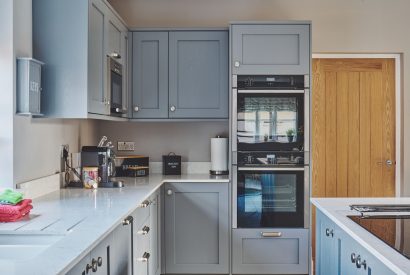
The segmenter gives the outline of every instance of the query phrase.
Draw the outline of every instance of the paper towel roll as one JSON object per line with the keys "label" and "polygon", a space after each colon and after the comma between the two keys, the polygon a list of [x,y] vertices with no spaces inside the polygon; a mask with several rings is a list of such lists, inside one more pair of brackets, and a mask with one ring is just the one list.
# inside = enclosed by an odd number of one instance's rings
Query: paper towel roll
{"label": "paper towel roll", "polygon": [[219,137],[215,138],[211,138],[211,171],[221,172],[224,171],[228,171],[228,138],[224,138]]}

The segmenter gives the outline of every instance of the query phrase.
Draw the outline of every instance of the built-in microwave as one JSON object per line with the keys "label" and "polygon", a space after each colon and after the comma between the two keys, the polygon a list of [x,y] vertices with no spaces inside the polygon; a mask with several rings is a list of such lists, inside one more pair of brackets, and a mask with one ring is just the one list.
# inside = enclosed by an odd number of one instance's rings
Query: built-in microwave
{"label": "built-in microwave", "polygon": [[123,76],[122,65],[118,62],[112,57],[108,55],[107,59],[108,69],[108,94],[111,102],[110,105],[110,111],[111,115],[120,116],[125,112],[125,108],[123,106]]}

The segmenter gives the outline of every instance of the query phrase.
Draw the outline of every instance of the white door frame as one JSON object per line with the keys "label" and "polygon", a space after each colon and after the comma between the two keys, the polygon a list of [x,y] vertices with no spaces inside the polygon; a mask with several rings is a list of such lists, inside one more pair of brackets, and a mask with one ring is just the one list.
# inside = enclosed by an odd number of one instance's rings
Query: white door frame
{"label": "white door frame", "polygon": [[382,59],[388,58],[395,59],[395,85],[396,89],[395,93],[396,125],[395,123],[396,133],[396,141],[395,148],[396,146],[395,157],[396,162],[395,177],[395,191],[396,197],[400,197],[403,189],[402,182],[403,171],[402,166],[402,134],[402,104],[401,97],[402,99],[401,76],[401,62],[402,54],[356,54],[352,53],[346,54],[329,54],[313,53],[311,58],[333,58],[337,59],[344,58],[370,58],[368,59],[384,58]]}

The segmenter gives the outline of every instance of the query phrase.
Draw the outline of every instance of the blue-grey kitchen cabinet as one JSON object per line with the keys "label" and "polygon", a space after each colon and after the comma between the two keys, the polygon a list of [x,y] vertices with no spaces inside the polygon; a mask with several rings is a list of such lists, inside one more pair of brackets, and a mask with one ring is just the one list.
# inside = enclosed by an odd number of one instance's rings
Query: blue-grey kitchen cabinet
{"label": "blue-grey kitchen cabinet", "polygon": [[115,274],[130,275],[132,274],[131,255],[132,248],[131,243],[131,225],[121,223],[93,249],[76,264],[73,268],[68,271],[68,275],[94,274],[101,275]]}
{"label": "blue-grey kitchen cabinet", "polygon": [[[42,107],[46,117],[63,118],[88,118],[91,114],[108,115],[110,111],[110,101],[107,84],[107,55],[123,52],[124,36],[128,30],[116,16],[106,2],[99,0],[35,0],[33,4],[33,56],[44,62],[43,75]],[[118,59],[124,65],[126,60]]]}
{"label": "blue-grey kitchen cabinet", "polygon": [[133,47],[132,54],[132,102],[132,110],[134,118],[168,118],[168,32],[132,32]]}
{"label": "blue-grey kitchen cabinet", "polygon": [[133,55],[132,59],[133,73],[132,89],[133,99],[133,118],[156,119],[228,119],[228,91],[229,87],[228,78],[228,31],[197,31],[143,31],[133,32]]}
{"label": "blue-grey kitchen cabinet", "polygon": [[169,33],[169,118],[228,118],[228,91],[229,87],[228,78],[228,32],[224,31],[174,31]]}
{"label": "blue-grey kitchen cabinet", "polygon": [[316,236],[317,243],[316,262],[316,270],[317,274],[321,274],[336,275],[340,274],[339,256],[339,252],[341,243],[341,231],[320,212],[318,210],[316,218],[317,219]]}
{"label": "blue-grey kitchen cabinet", "polygon": [[243,23],[235,23],[231,25],[231,39],[232,61],[231,67],[233,74],[292,74],[309,74],[310,70],[311,49],[310,44],[310,22],[285,23],[287,22],[267,24],[250,24],[245,22]]}
{"label": "blue-grey kitchen cabinet", "polygon": [[[319,210],[317,208],[316,219],[316,274],[321,275],[335,274],[364,275],[392,275],[396,274],[385,265],[338,226]],[[359,256],[361,260],[357,260]]]}
{"label": "blue-grey kitchen cabinet", "polygon": [[165,204],[164,211],[165,253],[163,254],[165,258],[165,274],[225,274],[229,273],[229,248],[228,183],[188,183],[167,183],[164,187]]}
{"label": "blue-grey kitchen cabinet", "polygon": [[[308,229],[269,228],[271,229],[233,229],[232,242],[232,258],[233,274],[308,274],[309,270],[307,249],[308,245]],[[270,236],[263,237],[263,233],[271,233]]]}

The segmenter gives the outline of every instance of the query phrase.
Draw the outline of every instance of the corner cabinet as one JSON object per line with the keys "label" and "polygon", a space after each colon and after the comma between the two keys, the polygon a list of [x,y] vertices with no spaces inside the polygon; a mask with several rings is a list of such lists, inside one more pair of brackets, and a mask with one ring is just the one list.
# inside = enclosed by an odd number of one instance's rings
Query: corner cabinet
{"label": "corner cabinet", "polygon": [[231,68],[233,74],[305,74],[309,74],[310,70],[311,49],[310,42],[310,22],[295,22],[268,24],[251,24],[245,23],[231,24],[231,38],[232,60]]}
{"label": "corner cabinet", "polygon": [[228,92],[229,88],[228,77],[228,31],[165,31],[151,32],[139,31],[132,33],[133,39],[133,55],[132,59],[133,73],[132,93],[133,97],[133,118],[160,119],[228,119]]}
{"label": "corner cabinet", "polygon": [[164,253],[165,261],[165,267],[164,274],[229,274],[229,242],[228,187],[228,183],[217,182],[219,183],[168,183],[164,185],[165,198],[164,215],[165,249]]}
{"label": "corner cabinet", "polygon": [[[123,67],[124,84],[127,84],[127,64],[128,30],[106,2],[101,0],[35,0],[33,4],[33,55],[45,63],[43,70],[42,112],[48,117],[55,118],[87,118],[91,114],[110,115],[110,97],[108,93],[108,71],[107,56],[116,56]],[[125,85],[123,98],[128,99],[127,85]],[[123,108],[127,109],[128,103],[125,99]]]}
{"label": "corner cabinet", "polygon": [[356,275],[392,275],[396,273],[389,269],[384,263],[379,260],[357,242],[319,210],[317,208],[316,219],[316,257],[315,261],[316,265],[316,274],[321,275],[343,274]]}

